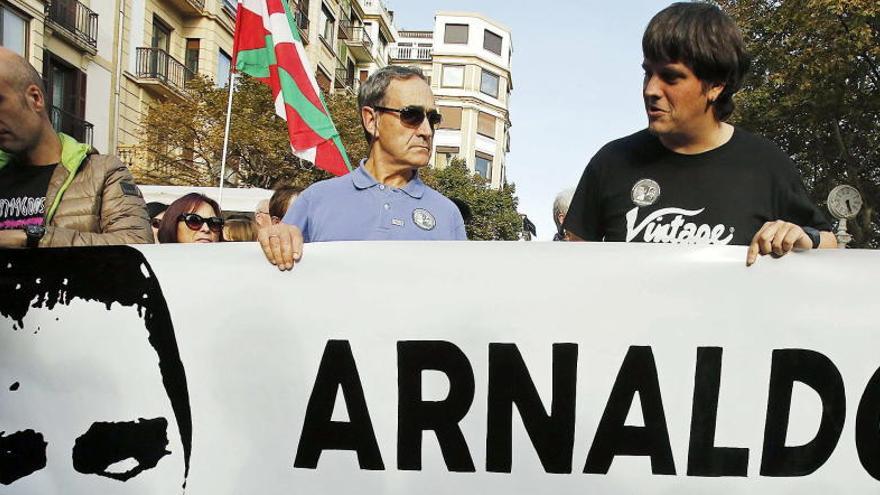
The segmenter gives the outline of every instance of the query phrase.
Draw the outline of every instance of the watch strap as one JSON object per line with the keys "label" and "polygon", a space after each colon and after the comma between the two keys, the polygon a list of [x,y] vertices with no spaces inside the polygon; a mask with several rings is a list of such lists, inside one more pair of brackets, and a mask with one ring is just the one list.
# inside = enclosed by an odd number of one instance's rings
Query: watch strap
{"label": "watch strap", "polygon": [[815,249],[819,247],[821,239],[820,231],[812,227],[804,226],[802,229],[812,241],[812,248]]}

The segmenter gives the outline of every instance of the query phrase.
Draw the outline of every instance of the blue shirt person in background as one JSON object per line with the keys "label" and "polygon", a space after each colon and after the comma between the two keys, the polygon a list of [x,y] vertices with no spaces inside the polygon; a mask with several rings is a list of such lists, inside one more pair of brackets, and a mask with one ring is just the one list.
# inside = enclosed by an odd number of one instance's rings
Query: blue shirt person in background
{"label": "blue shirt person in background", "polygon": [[467,240],[461,213],[452,201],[424,184],[418,176],[418,169],[427,166],[431,156],[434,128],[440,121],[431,89],[420,69],[395,66],[388,66],[373,74],[360,89],[359,102],[366,138],[370,144],[370,154],[352,174],[316,183],[304,191],[284,217],[283,223],[298,226],[305,242],[372,240]]}
{"label": "blue shirt person in background", "polygon": [[426,78],[419,69],[399,66],[386,66],[373,74],[361,87],[358,98],[365,136],[370,145],[369,157],[351,174],[314,184],[297,199],[280,224],[260,231],[259,242],[268,261],[282,270],[290,270],[301,255],[303,242],[359,240],[466,240],[465,226],[460,211],[452,201],[424,184],[418,177],[418,170],[428,165],[431,155],[435,128],[442,121]]}

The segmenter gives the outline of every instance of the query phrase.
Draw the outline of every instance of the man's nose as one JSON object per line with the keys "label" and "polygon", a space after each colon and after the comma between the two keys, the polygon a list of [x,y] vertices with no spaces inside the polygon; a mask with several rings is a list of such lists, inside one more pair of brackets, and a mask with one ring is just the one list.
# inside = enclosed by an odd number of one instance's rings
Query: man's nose
{"label": "man's nose", "polygon": [[430,139],[433,136],[434,130],[431,125],[427,116],[426,115],[424,119],[420,124],[417,129],[417,134],[420,136],[426,137]]}
{"label": "man's nose", "polygon": [[646,97],[655,99],[660,97],[661,95],[659,78],[655,75],[650,76],[646,76],[643,85],[643,95]]}

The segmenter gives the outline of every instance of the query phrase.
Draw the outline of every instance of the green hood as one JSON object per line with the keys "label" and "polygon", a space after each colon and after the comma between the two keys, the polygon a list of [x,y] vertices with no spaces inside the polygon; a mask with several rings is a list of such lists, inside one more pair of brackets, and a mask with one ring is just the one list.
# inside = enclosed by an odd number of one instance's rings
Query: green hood
{"label": "green hood", "polygon": [[[75,174],[93,148],[89,145],[80,143],[73,138],[62,133],[57,133],[62,145],[61,159],[60,164],[67,170],[68,174],[64,182],[55,196],[53,203],[47,211],[45,218],[45,223],[48,224],[55,212],[61,200],[64,193],[74,179]],[[11,161],[12,155],[6,152],[0,151],[0,171]]]}

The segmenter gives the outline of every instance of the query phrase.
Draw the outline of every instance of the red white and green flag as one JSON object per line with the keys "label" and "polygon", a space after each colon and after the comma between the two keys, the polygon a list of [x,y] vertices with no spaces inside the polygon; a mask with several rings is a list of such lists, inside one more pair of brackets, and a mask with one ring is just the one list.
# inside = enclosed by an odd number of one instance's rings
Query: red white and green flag
{"label": "red white and green flag", "polygon": [[275,101],[276,114],[286,121],[292,149],[297,156],[313,163],[320,168],[336,175],[344,175],[352,169],[350,162],[322,96],[315,78],[310,69],[301,38],[291,11],[285,0],[239,0],[235,31],[233,60],[236,70],[256,78],[271,87]]}

